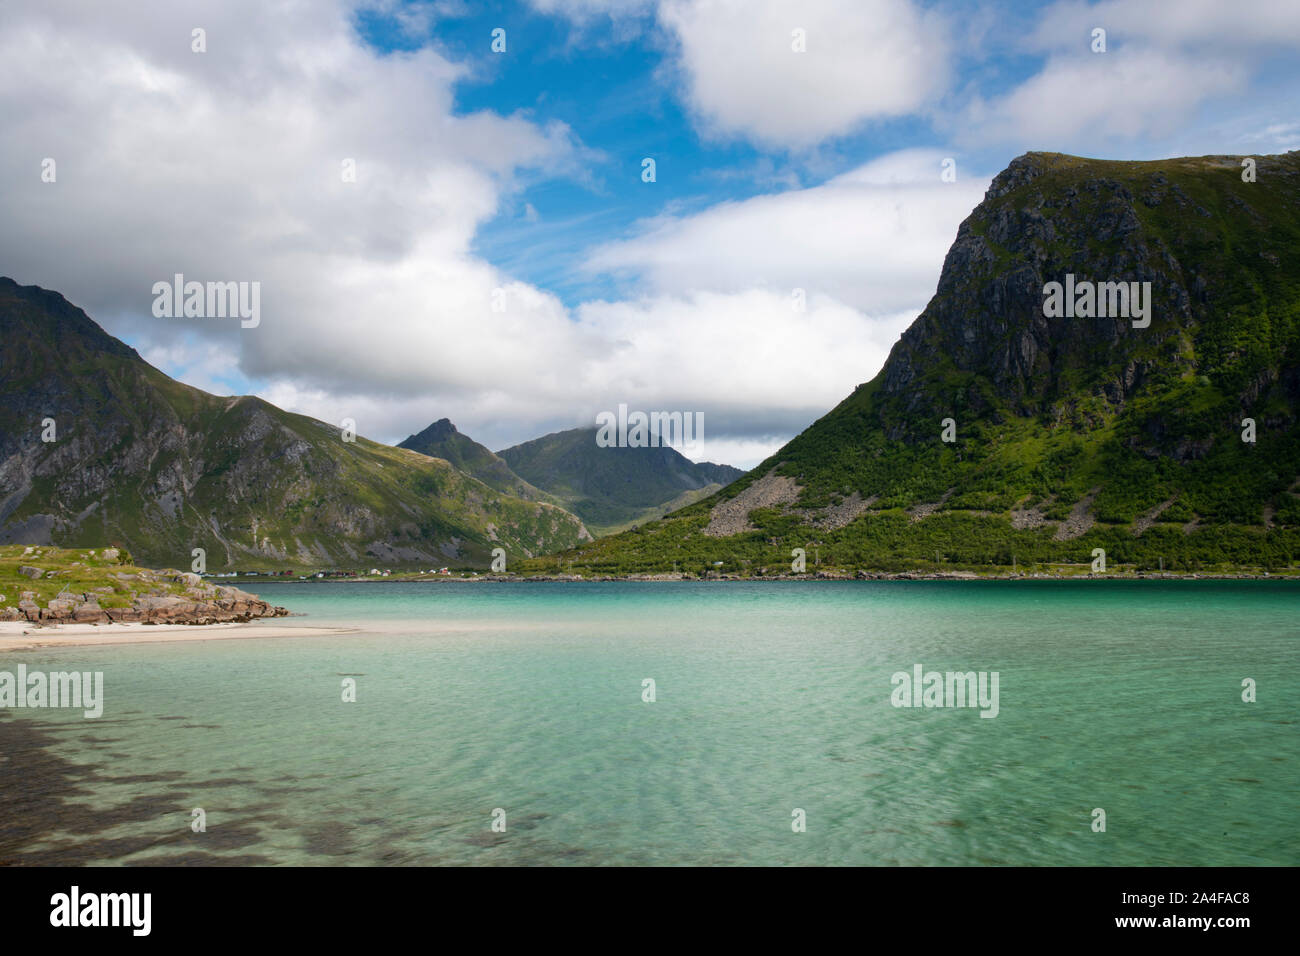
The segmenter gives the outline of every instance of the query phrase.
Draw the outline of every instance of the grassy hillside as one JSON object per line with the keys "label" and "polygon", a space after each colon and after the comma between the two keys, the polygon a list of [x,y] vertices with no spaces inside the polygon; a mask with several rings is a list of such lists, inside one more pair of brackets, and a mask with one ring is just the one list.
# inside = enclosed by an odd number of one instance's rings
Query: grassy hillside
{"label": "grassy hillside", "polygon": [[[0,610],[16,606],[22,592],[33,592],[35,603],[44,606],[64,592],[95,593],[102,608],[128,607],[136,594],[143,591],[153,594],[183,596],[187,585],[179,572],[162,572],[136,567],[130,554],[116,549],[91,549],[81,550],[10,545],[0,547]],[[33,569],[41,572],[38,578],[29,572]]]}

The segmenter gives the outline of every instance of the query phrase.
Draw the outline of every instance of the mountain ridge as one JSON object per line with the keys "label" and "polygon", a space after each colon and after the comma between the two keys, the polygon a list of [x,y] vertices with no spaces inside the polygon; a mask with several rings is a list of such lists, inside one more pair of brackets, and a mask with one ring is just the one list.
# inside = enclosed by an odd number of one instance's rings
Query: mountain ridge
{"label": "mountain ridge", "polygon": [[674,508],[708,496],[744,473],[740,469],[708,462],[694,463],[666,444],[652,447],[599,447],[596,427],[559,430],[502,450],[498,455],[523,479],[544,490],[583,519],[589,528],[598,533],[607,533],[655,519]]}
{"label": "mountain ridge", "polygon": [[[347,442],[337,427],[280,409],[254,396],[218,397],[171,379],[57,293],[0,277],[0,390],[0,543],[53,544],[71,547],[120,543],[148,562],[187,568],[194,548],[203,548],[208,568],[457,563],[487,567],[494,547],[520,558],[590,539],[579,518],[552,504],[507,496],[445,462],[357,437]],[[42,419],[55,420],[55,441],[41,441]]]}

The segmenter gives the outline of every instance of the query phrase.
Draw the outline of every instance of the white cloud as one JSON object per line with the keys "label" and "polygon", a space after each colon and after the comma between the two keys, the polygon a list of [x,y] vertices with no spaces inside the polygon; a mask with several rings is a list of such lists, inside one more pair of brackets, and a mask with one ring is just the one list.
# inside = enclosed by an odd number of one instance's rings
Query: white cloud
{"label": "white cloud", "polygon": [[597,247],[586,262],[587,270],[637,275],[648,290],[681,294],[700,289],[735,291],[759,288],[789,297],[793,289],[803,288],[810,297],[826,295],[870,314],[920,308],[933,292],[942,262],[961,221],[981,199],[989,180],[966,176],[959,167],[956,183],[940,182],[942,151],[909,150],[889,155],[815,187],[721,204],[687,218],[665,217],[646,223],[638,237]]}
{"label": "white cloud", "polygon": [[[638,34],[640,22],[653,14],[671,51],[670,64],[680,75],[684,98],[706,136],[746,139],[769,148],[806,150],[829,138],[851,133],[869,121],[907,115],[932,104],[948,83],[949,30],[944,19],[908,0],[527,0],[538,11],[564,16],[583,32],[594,23],[609,22],[622,40]],[[795,52],[795,31],[801,31],[803,52]]]}
{"label": "white cloud", "polygon": [[[632,409],[704,412],[706,423],[706,445],[690,457],[750,466],[843,399],[854,386],[874,375],[903,328],[915,318],[915,311],[870,317],[826,295],[810,299],[804,312],[795,312],[789,295],[753,289],[735,292],[700,291],[683,294],[657,294],[630,301],[586,303],[578,310],[583,326],[599,329],[613,344],[604,359],[591,365],[586,395],[609,397],[604,405],[587,407],[592,412],[624,402]],[[732,461],[716,453],[718,439],[738,440],[767,450],[748,461]]]}
{"label": "white cloud", "polygon": [[213,394],[225,394],[228,389],[226,384],[230,379],[238,377],[238,354],[225,342],[210,339],[194,342],[178,340],[150,345],[138,350],[144,360],[155,367],[171,369],[173,373],[185,383]]}
{"label": "white cloud", "polygon": [[1257,144],[1260,151],[1277,153],[1300,149],[1300,123],[1273,123],[1260,130],[1253,130],[1242,134],[1241,138],[1243,142]]}
{"label": "white cloud", "polygon": [[[1109,0],[1095,4],[1066,0],[1042,10],[1033,28],[1013,48],[1046,58],[1040,70],[1003,95],[987,99],[973,92],[963,108],[935,118],[938,125],[961,143],[1015,143],[1019,147],[1106,154],[1172,155],[1233,150],[1251,145],[1251,131],[1291,117],[1295,91],[1293,72],[1287,69],[1262,86],[1270,61],[1286,62],[1300,45],[1300,4],[1262,4],[1246,8],[1216,0]],[[1106,30],[1106,53],[1092,52],[1092,32],[1098,28]]]}
{"label": "white cloud", "polygon": [[1289,3],[1254,4],[1246,7],[1217,0],[1146,0],[1138,4],[1127,0],[1110,0],[1093,4],[1069,0],[1046,9],[1028,41],[1030,48],[1050,50],[1087,47],[1093,28],[1107,29],[1109,43],[1121,44],[1136,41],[1162,46],[1202,46],[1210,50],[1255,50],[1293,46],[1300,42],[1300,5]]}
{"label": "white cloud", "polygon": [[[767,146],[808,148],[831,136],[850,133],[867,121],[904,115],[924,107],[947,86],[947,34],[940,18],[921,12],[907,0],[662,0],[659,19],[671,31],[679,49],[678,64],[685,75],[686,99],[707,131],[720,136],[742,136]],[[806,52],[793,51],[795,29],[804,31]]]}
{"label": "white cloud", "polygon": [[1167,138],[1187,128],[1198,107],[1211,98],[1239,96],[1247,85],[1248,73],[1242,65],[1144,47],[1127,46],[1095,54],[1089,52],[1062,54],[1050,58],[1042,70],[1004,96],[989,102],[975,98],[960,116],[945,125],[963,142],[1018,142],[1056,151],[1078,148],[1090,155],[1098,155],[1098,148],[1139,140]]}

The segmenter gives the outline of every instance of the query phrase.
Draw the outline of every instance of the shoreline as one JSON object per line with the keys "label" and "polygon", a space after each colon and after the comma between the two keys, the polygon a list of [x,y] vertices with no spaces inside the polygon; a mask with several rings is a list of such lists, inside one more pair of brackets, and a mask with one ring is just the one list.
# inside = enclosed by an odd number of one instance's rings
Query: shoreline
{"label": "shoreline", "polygon": [[650,572],[619,575],[540,574],[534,575],[508,575],[496,574],[465,577],[446,575],[392,575],[387,577],[317,578],[284,578],[271,581],[278,584],[438,583],[495,584],[522,583],[654,583],[793,582],[816,583],[830,581],[1095,581],[1115,580],[1188,581],[1194,580],[1235,581],[1300,581],[1300,571],[1274,572],[1150,572],[1118,571],[1103,573],[994,572],[984,573],[965,571],[930,572],[915,571],[881,572],[819,572],[814,574],[752,575],[721,574],[701,576],[667,572]]}
{"label": "shoreline", "polygon": [[30,622],[0,622],[0,652],[69,647],[165,643],[217,640],[321,636],[355,633],[360,628],[350,627],[285,624],[278,620],[263,619],[246,622],[226,622],[206,624],[149,624],[134,622],[121,622],[101,624],[47,624],[39,626]]}

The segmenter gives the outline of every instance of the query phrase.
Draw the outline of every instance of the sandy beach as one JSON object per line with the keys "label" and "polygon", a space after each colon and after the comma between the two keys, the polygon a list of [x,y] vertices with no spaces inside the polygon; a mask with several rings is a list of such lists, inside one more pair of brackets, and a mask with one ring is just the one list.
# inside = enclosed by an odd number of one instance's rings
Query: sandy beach
{"label": "sandy beach", "polygon": [[304,623],[291,623],[282,618],[242,623],[222,623],[205,625],[121,623],[92,625],[84,624],[62,624],[39,626],[25,622],[0,622],[0,652],[40,648],[116,644],[131,644],[230,639],[252,639],[333,635],[355,632],[355,628],[314,626]]}

